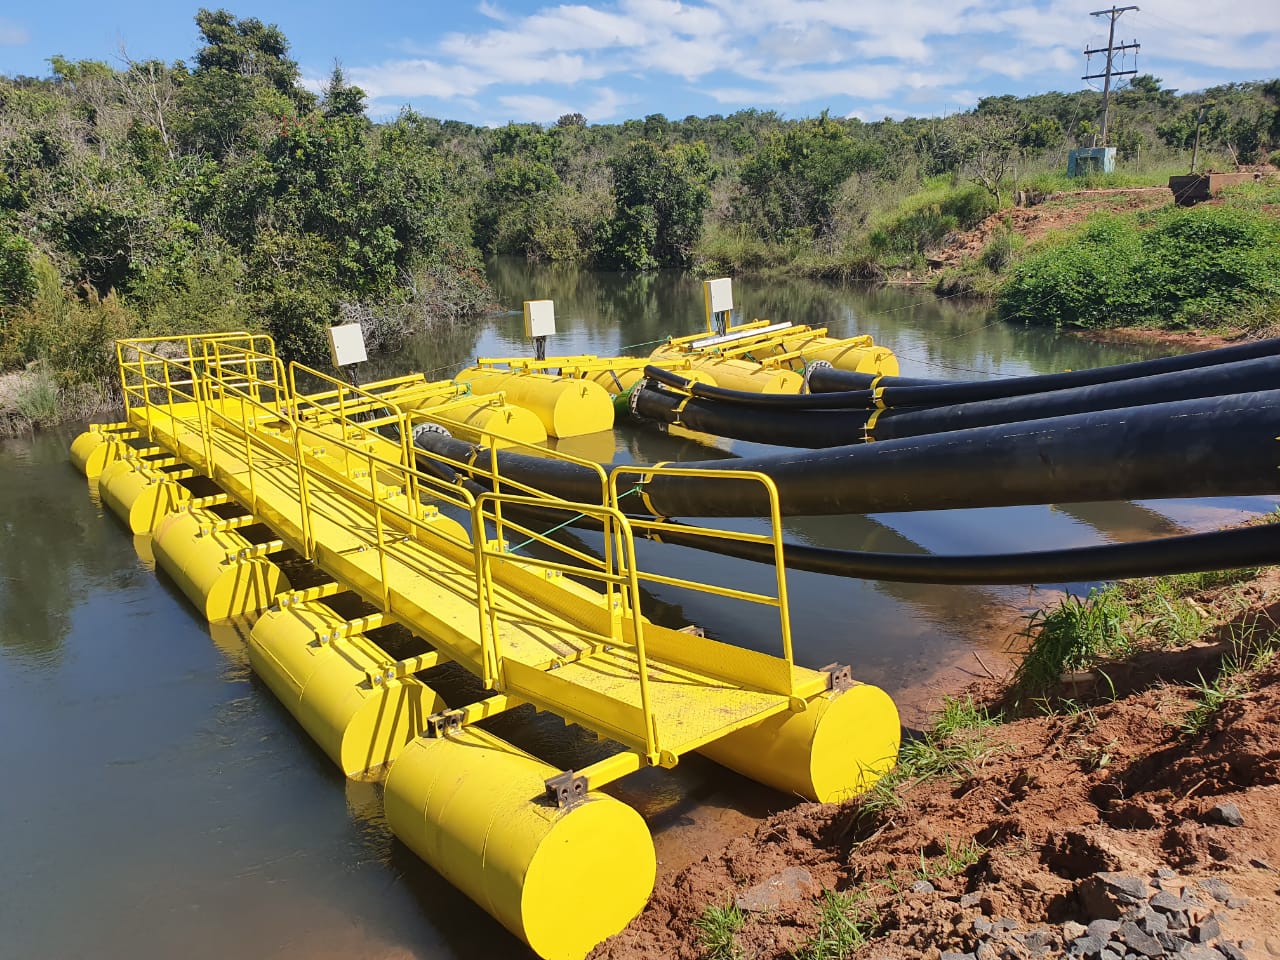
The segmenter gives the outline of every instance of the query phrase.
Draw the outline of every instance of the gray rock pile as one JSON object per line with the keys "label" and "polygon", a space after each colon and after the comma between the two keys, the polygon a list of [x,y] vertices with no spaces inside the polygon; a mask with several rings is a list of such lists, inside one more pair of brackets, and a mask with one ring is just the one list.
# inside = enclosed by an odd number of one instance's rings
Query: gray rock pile
{"label": "gray rock pile", "polygon": [[[940,950],[941,960],[1029,960],[1064,957],[1074,960],[1249,960],[1252,942],[1237,942],[1225,935],[1228,911],[1244,906],[1248,899],[1236,896],[1227,883],[1214,879],[1192,883],[1179,879],[1173,870],[1161,869],[1150,879],[1118,872],[1100,872],[1081,880],[1076,892],[1082,920],[1022,927],[1018,922],[996,916],[956,917],[955,931],[966,950]],[[978,894],[967,894],[958,901],[961,908],[982,903]]]}

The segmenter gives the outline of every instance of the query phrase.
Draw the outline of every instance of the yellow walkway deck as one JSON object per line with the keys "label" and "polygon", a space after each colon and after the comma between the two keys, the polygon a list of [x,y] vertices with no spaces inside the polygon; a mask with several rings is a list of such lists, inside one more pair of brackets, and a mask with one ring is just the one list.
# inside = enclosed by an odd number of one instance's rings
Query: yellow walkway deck
{"label": "yellow walkway deck", "polygon": [[[486,679],[513,703],[528,702],[620,742],[636,752],[638,763],[674,764],[682,754],[771,715],[804,708],[804,701],[831,687],[831,675],[739,647],[642,622],[643,652],[635,642],[624,582],[609,599],[533,562],[486,546],[486,574],[477,577],[476,552],[439,521],[410,523],[416,503],[431,498],[406,496],[411,470],[390,461],[402,448],[337,419],[314,432],[297,433],[293,420],[243,394],[227,389],[215,400],[130,406],[129,420],[143,435],[208,477],[290,546],[457,663]],[[486,613],[491,627],[494,670],[485,675]],[[615,559],[615,577],[626,581],[621,556]]]}

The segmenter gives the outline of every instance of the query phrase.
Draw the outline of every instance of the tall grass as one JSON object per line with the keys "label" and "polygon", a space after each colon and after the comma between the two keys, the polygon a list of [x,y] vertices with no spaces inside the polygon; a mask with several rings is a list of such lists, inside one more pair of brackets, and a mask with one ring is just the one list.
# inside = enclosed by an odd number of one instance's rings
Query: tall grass
{"label": "tall grass", "polygon": [[1029,644],[1014,674],[1014,689],[1032,696],[1042,696],[1058,683],[1065,672],[1082,670],[1092,666],[1101,658],[1118,655],[1130,649],[1130,641],[1125,629],[1129,611],[1120,592],[1114,586],[1101,590],[1092,590],[1084,599],[1069,594],[1053,609],[1036,611],[1031,615],[1021,635],[1029,639]]}

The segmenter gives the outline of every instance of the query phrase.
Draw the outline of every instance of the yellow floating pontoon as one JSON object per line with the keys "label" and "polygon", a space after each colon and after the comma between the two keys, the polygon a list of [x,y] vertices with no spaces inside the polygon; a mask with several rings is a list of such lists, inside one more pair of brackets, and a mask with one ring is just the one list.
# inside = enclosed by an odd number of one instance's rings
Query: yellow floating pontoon
{"label": "yellow floating pontoon", "polygon": [[[642,909],[654,883],[654,846],[641,816],[598,788],[647,766],[674,767],[689,751],[700,751],[751,777],[814,800],[834,801],[865,790],[895,762],[900,732],[890,698],[838,668],[812,670],[794,663],[776,487],[764,474],[708,470],[702,476],[759,483],[773,504],[767,534],[710,529],[705,535],[771,545],[777,573],[774,589],[764,593],[682,579],[639,566],[633,538],[674,529],[667,521],[628,518],[628,499],[653,476],[691,474],[673,467],[591,467],[600,479],[599,498],[583,503],[557,500],[502,476],[496,462],[456,466],[486,480],[488,492],[417,469],[412,437],[437,415],[497,438],[506,402],[528,407],[555,437],[607,428],[608,394],[598,383],[564,374],[471,374],[472,389],[502,389],[491,409],[455,389],[406,378],[358,388],[298,365],[284,366],[266,336],[228,335],[119,342],[118,358],[127,419],[76,438],[71,459],[89,475],[98,474],[104,501],[137,532],[153,531],[156,562],[210,620],[261,614],[248,637],[249,662],[348,778],[385,778],[386,820],[406,844],[544,958],[578,960]],[[761,607],[778,618],[778,648],[772,655],[651,622],[640,609],[644,585],[692,590]],[[522,704],[553,713],[616,744],[615,752],[581,770],[556,770],[474,724]],[[485,692],[473,702],[448,703],[430,684],[430,670],[448,662],[477,676]],[[589,518],[602,533],[599,554],[556,538],[551,529],[572,518]],[[283,570],[304,570],[309,586],[293,588]],[[298,379],[321,386],[319,392],[300,392]],[[501,442],[523,447],[536,432]]]}

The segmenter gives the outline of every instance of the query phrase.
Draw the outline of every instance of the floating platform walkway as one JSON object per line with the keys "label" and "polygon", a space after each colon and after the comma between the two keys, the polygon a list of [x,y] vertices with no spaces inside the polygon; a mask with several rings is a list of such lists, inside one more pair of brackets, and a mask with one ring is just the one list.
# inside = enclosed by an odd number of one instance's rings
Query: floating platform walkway
{"label": "floating platform walkway", "polygon": [[[662,531],[665,521],[629,519],[624,508],[651,478],[688,473],[670,467],[593,467],[600,479],[599,501],[571,503],[503,478],[492,455],[483,492],[417,468],[412,438],[443,423],[499,446],[536,449],[545,436],[598,426],[567,401],[565,417],[555,414],[560,395],[602,386],[566,370],[513,390],[510,376],[437,384],[409,376],[359,389],[299,364],[283,365],[266,336],[232,335],[120,341],[117,351],[127,418],[80,435],[70,456],[134,533],[151,533],[156,561],[210,621],[257,615],[248,643],[251,665],[310,735],[349,778],[385,778],[386,819],[400,840],[545,958],[578,958],[635,917],[651,893],[655,871],[653,842],[641,816],[600,788],[643,767],[671,767],[696,750],[760,782],[821,802],[843,799],[869,788],[895,762],[900,734],[896,709],[882,690],[854,682],[847,668],[808,669],[794,663],[776,489],[766,475],[725,470],[700,474],[744,479],[762,486],[773,505],[770,532],[756,535],[709,528],[704,535],[773,546],[777,586],[770,594],[680,579],[638,564],[633,538]],[[641,611],[646,585],[678,587],[762,607],[778,619],[777,649],[772,655],[652,622]],[[559,770],[495,736],[479,722],[523,704],[552,713],[617,745],[617,751],[583,769]],[[485,692],[470,703],[449,703],[429,684],[432,668],[451,662],[477,677]],[[597,552],[554,535],[555,526],[586,517],[601,531]],[[386,640],[395,625],[414,637],[414,653]]]}

